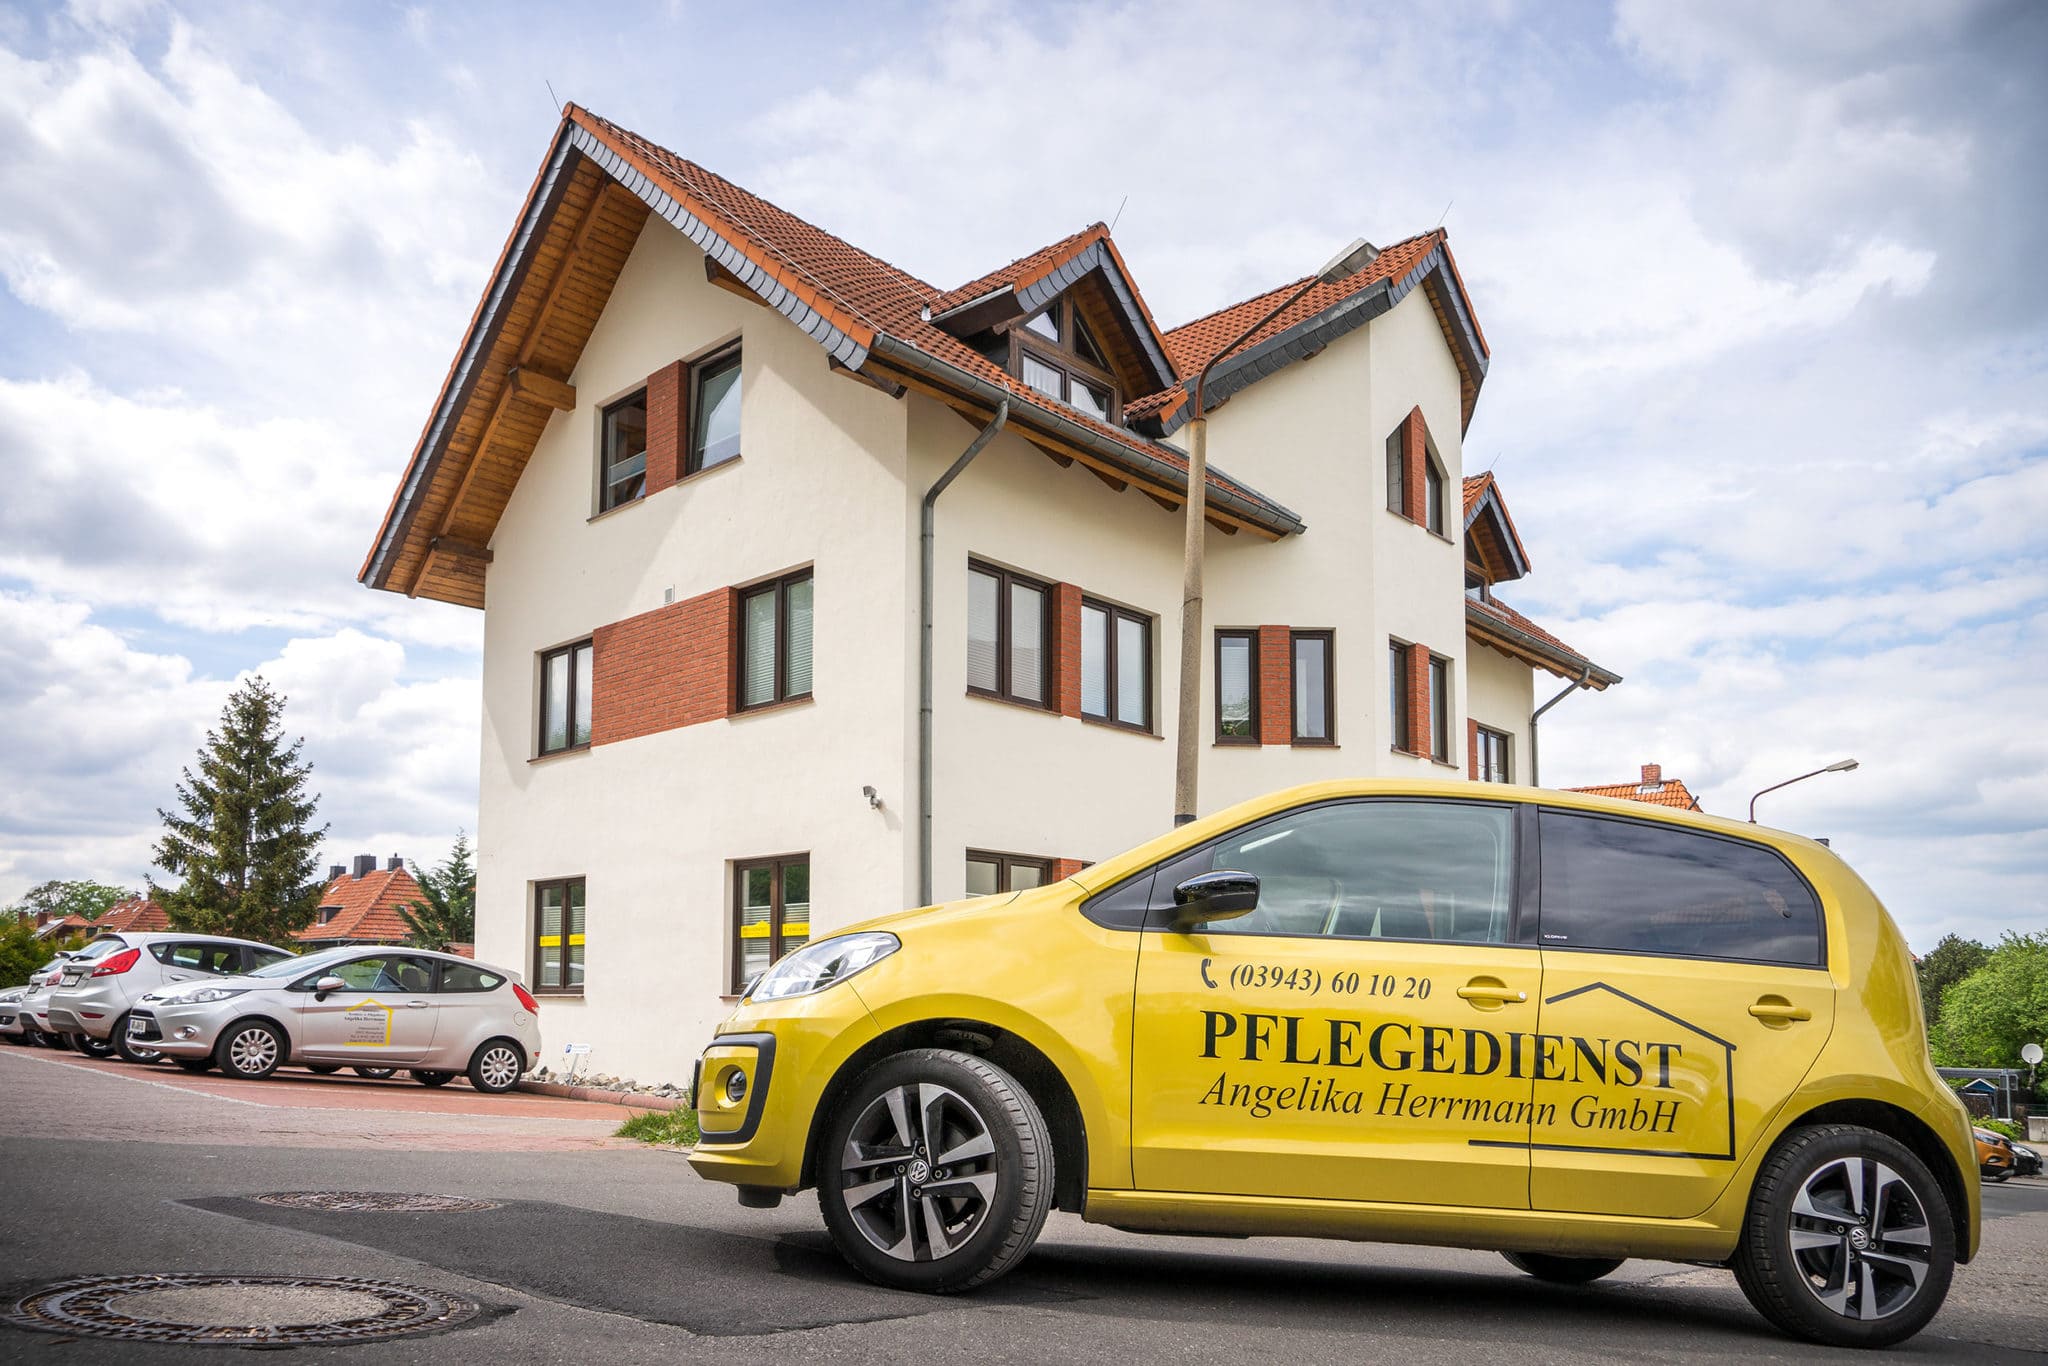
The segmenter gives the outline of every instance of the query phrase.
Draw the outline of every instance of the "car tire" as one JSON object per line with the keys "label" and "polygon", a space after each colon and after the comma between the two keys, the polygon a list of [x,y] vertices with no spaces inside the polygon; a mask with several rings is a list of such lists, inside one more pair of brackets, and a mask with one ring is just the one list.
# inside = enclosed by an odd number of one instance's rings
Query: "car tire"
{"label": "car tire", "polygon": [[181,1069],[187,1072],[197,1074],[203,1073],[211,1069],[214,1061],[209,1057],[191,1058],[179,1057],[172,1060]]}
{"label": "car tire", "polygon": [[358,1066],[351,1069],[358,1075],[367,1079],[378,1080],[388,1079],[396,1074],[397,1069],[389,1067],[374,1067]]}
{"label": "car tire", "polygon": [[1988,1179],[1995,1183],[2002,1183],[2010,1179],[2013,1174],[2009,1169],[1992,1175]]}
{"label": "car tire", "polygon": [[523,1051],[512,1039],[496,1038],[487,1041],[476,1050],[466,1071],[473,1089],[488,1094],[503,1094],[515,1088],[526,1067]]}
{"label": "car tire", "polygon": [[306,1064],[306,1070],[317,1075],[330,1075],[341,1071],[341,1065],[335,1064]]}
{"label": "car tire", "polygon": [[918,1049],[888,1057],[862,1075],[839,1101],[818,1163],[820,1204],[828,1231],[842,1256],[868,1279],[893,1288],[932,1293],[959,1292],[994,1280],[1024,1257],[1041,1231],[1053,1199],[1053,1153],[1048,1126],[1030,1094],[1005,1071],[980,1057],[952,1050]]}
{"label": "car tire", "polygon": [[73,1047],[79,1052],[91,1058],[100,1059],[112,1057],[115,1053],[115,1045],[110,1041],[97,1039],[83,1033],[72,1036]]}
{"label": "car tire", "polygon": [[1620,1267],[1626,1259],[1571,1257],[1540,1253],[1504,1252],[1503,1257],[1513,1266],[1531,1276],[1549,1283],[1563,1285],[1583,1285],[1602,1278]]}
{"label": "car tire", "polygon": [[430,1088],[438,1088],[451,1082],[457,1074],[453,1072],[413,1069],[410,1074],[415,1081]]}
{"label": "car tire", "polygon": [[237,1079],[260,1080],[269,1077],[286,1058],[286,1041],[275,1026],[260,1020],[251,1020],[231,1027],[221,1038],[215,1048],[213,1062],[223,1074]]}
{"label": "car tire", "polygon": [[59,1051],[68,1051],[72,1049],[72,1044],[68,1036],[58,1033],[43,1031],[38,1031],[38,1041],[42,1046]]}
{"label": "car tire", "polygon": [[1916,1334],[1941,1307],[1954,1272],[1955,1236],[1949,1201],[1938,1181],[1916,1155],[1891,1137],[1860,1126],[1818,1125],[1792,1131],[1769,1155],[1756,1178],[1732,1267],[1745,1296],[1766,1319],[1793,1336],[1834,1346],[1869,1348],[1890,1346]]}
{"label": "car tire", "polygon": [[116,1022],[111,1037],[113,1048],[124,1061],[139,1065],[153,1065],[164,1057],[160,1051],[135,1045],[130,1041],[128,1031],[130,1016],[124,1013]]}

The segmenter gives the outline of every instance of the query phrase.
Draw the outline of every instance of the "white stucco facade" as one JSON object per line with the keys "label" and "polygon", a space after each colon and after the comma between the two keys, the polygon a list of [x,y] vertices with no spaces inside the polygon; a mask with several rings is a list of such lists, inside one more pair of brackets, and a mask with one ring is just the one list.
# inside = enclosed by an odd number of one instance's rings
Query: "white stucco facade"
{"label": "white stucco facade", "polygon": [[[585,1069],[648,1081],[684,1079],[702,1040],[730,1006],[734,862],[797,853],[810,858],[811,936],[917,902],[918,536],[920,498],[978,430],[939,401],[915,390],[896,398],[832,370],[818,345],[782,317],[707,282],[701,253],[665,222],[650,217],[574,373],[578,406],[551,418],[491,538],[485,612],[477,956],[530,971],[536,883],[581,877],[587,902],[584,991],[543,1001],[549,1066],[569,1042],[590,1045]],[[1213,745],[1215,688],[1206,662],[1200,807],[1206,812],[1278,786],[1338,776],[1398,773],[1464,777],[1467,716],[1512,735],[1524,774],[1532,669],[1467,641],[1457,492],[1462,471],[1460,372],[1422,289],[1381,316],[1231,398],[1210,421],[1210,457],[1218,467],[1304,515],[1309,532],[1280,540],[1209,530],[1204,661],[1216,629],[1279,624],[1334,632],[1335,745]],[[935,594],[933,881],[938,900],[962,894],[967,849],[1093,862],[1158,833],[1171,822],[1182,520],[1135,489],[1115,492],[1078,463],[1064,468],[1014,431],[1000,434],[938,503]],[[807,700],[537,758],[538,655],[641,612],[809,567],[814,575],[813,695]],[[1142,733],[969,694],[965,627],[970,556],[1151,617],[1151,733]],[[738,340],[743,349],[742,458],[595,517],[599,411],[661,367]],[[1451,753],[1444,763],[1395,751],[1389,714],[1388,640],[1416,642],[1452,660]],[[1419,405],[1447,476],[1446,536],[1386,510],[1386,434]]]}

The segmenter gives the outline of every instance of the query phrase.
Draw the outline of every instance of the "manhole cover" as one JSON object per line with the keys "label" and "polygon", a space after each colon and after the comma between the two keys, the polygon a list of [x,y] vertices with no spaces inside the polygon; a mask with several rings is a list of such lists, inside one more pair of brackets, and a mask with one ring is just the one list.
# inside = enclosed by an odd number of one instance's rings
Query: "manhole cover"
{"label": "manhole cover", "polygon": [[324,1192],[289,1192],[254,1195],[251,1199],[268,1205],[330,1212],[371,1213],[474,1212],[502,1208],[501,1202],[431,1194],[328,1191]]}
{"label": "manhole cover", "polygon": [[368,1341],[458,1326],[479,1314],[479,1304],[435,1289],[367,1279],[175,1273],[76,1278],[28,1292],[1,1319],[15,1326],[42,1331],[133,1341],[235,1345],[290,1345]]}

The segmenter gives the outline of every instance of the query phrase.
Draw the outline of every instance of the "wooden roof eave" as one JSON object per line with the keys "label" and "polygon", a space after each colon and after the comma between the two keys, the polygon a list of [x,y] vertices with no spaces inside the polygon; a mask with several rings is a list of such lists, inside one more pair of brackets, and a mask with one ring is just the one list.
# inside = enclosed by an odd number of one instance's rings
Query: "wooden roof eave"
{"label": "wooden roof eave", "polygon": [[1543,670],[1563,679],[1579,681],[1588,689],[1599,691],[1622,681],[1620,676],[1571,651],[1560,649],[1507,623],[1480,613],[1468,605],[1466,620],[1466,636],[1518,661]]}

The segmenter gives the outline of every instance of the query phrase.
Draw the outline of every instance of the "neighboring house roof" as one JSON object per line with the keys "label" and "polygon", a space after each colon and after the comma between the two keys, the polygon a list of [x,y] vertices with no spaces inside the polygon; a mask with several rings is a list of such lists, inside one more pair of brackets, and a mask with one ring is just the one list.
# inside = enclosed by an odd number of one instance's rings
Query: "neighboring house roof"
{"label": "neighboring house roof", "polygon": [[130,897],[115,903],[92,923],[91,927],[95,933],[135,932],[142,933],[167,931],[172,928],[166,910],[152,900],[139,897]]}
{"label": "neighboring house roof", "polygon": [[48,921],[35,932],[36,939],[53,939],[91,928],[92,923],[81,916],[70,915],[59,919]]}
{"label": "neighboring house roof", "polygon": [[426,900],[425,893],[408,869],[402,867],[374,870],[361,876],[343,875],[329,883],[320,900],[321,916],[332,908],[336,913],[324,921],[319,920],[294,934],[297,940],[308,943],[347,942],[400,942],[410,933],[397,911],[403,907]]}
{"label": "neighboring house roof", "polygon": [[1586,687],[1600,691],[1621,681],[1621,676],[1596,664],[1563,641],[1496,598],[1481,600],[1468,595],[1465,601],[1467,634],[1504,654],[1562,677],[1582,682]]}
{"label": "neighboring house roof", "polygon": [[[1170,501],[1186,497],[1187,456],[1163,442],[1094,419],[1037,392],[932,321],[932,305],[946,293],[647,140],[571,103],[491,277],[359,577],[371,586],[480,607],[487,545],[516,480],[555,407],[575,400],[562,381],[572,373],[649,211],[658,214],[704,251],[718,283],[771,306],[818,342],[837,365],[888,385],[929,391],[973,421],[986,422],[1000,401],[1010,403],[1010,425],[1045,448]],[[1213,521],[1277,538],[1304,529],[1299,515],[1211,466],[1206,506]],[[1106,231],[1079,250],[1099,252],[1124,275]],[[471,477],[488,461],[489,477]]]}
{"label": "neighboring house roof", "polygon": [[[1315,354],[1339,337],[1391,309],[1416,287],[1424,287],[1458,366],[1461,379],[1461,426],[1469,423],[1491,356],[1441,228],[1387,246],[1366,269],[1335,284],[1318,284],[1212,370],[1205,397],[1211,410],[1239,390],[1296,360]],[[1155,419],[1162,432],[1170,432],[1190,417],[1192,387],[1203,366],[1307,279],[1302,277],[1168,331],[1166,347],[1183,383],[1125,405],[1130,419]]]}
{"label": "neighboring house roof", "polygon": [[1496,582],[1517,579],[1527,574],[1530,568],[1529,558],[1493,475],[1488,472],[1463,478],[1463,523],[1468,540],[1492,572]]}
{"label": "neighboring house roof", "polygon": [[1632,800],[1649,804],[1701,811],[1700,802],[1681,779],[1663,779],[1660,765],[1644,764],[1639,782],[1575,787],[1565,789],[1573,792]]}

